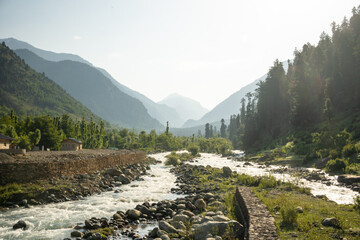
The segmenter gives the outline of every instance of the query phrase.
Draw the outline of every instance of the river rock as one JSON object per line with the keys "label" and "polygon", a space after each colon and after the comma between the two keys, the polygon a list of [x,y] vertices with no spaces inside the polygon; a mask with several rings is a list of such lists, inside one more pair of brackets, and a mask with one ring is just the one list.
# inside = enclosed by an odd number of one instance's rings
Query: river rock
{"label": "river rock", "polygon": [[160,228],[156,227],[154,229],[149,232],[148,237],[153,238],[154,238],[158,237],[157,232],[158,234],[159,229]]}
{"label": "river rock", "polygon": [[157,236],[161,238],[161,236],[166,235],[167,235],[167,232],[163,230],[160,230],[160,228],[157,232]]}
{"label": "river rock", "polygon": [[131,182],[129,178],[123,174],[121,174],[120,173],[119,178],[118,180],[123,184],[129,184]]}
{"label": "river rock", "polygon": [[214,221],[229,221],[231,220],[227,217],[223,215],[217,215],[212,217]]}
{"label": "river rock", "polygon": [[185,224],[181,221],[172,221],[171,224],[174,228],[182,230],[186,228]]}
{"label": "river rock", "polygon": [[196,208],[197,208],[202,211],[205,210],[206,206],[206,202],[202,199],[197,199],[195,202],[195,204]]}
{"label": "river rock", "polygon": [[121,175],[123,173],[117,169],[113,168],[112,169],[108,169],[105,173],[106,174],[112,176],[112,177]]}
{"label": "river rock", "polygon": [[161,240],[170,240],[170,237],[167,235],[163,235],[159,238],[161,238]]}
{"label": "river rock", "polygon": [[92,232],[88,232],[84,234],[83,237],[85,239],[87,239],[93,236],[94,234]]}
{"label": "river rock", "polygon": [[339,175],[337,181],[338,179],[338,182],[347,184],[349,185],[355,183],[360,183],[360,176],[351,175],[347,174],[343,174],[345,175]]}
{"label": "river rock", "polygon": [[122,220],[122,218],[120,214],[116,213],[113,215],[113,219],[118,220]]}
{"label": "river rock", "polygon": [[26,206],[28,203],[27,199],[24,199],[21,201],[21,205]]}
{"label": "river rock", "polygon": [[25,222],[26,221],[20,220],[15,224],[13,225],[13,229],[15,230],[20,228],[24,230],[26,229],[27,225]]}
{"label": "river rock", "polygon": [[135,209],[130,209],[130,211],[129,209],[127,213],[128,217],[132,220],[138,220],[140,218],[141,214],[141,212],[139,210]]}
{"label": "river rock", "polygon": [[334,217],[332,218],[324,218],[322,221],[322,225],[325,226],[337,228],[341,225],[340,224],[339,220]]}
{"label": "river rock", "polygon": [[82,237],[82,233],[81,232],[76,230],[76,231],[71,232],[71,237]]}
{"label": "river rock", "polygon": [[318,181],[322,179],[320,176],[321,175],[317,172],[311,172],[307,177],[308,180],[313,180]]}
{"label": "river rock", "polygon": [[188,221],[189,221],[189,216],[188,216],[184,214],[178,214],[174,216],[173,219],[175,221],[180,221],[184,223]]}
{"label": "river rock", "polygon": [[192,218],[195,214],[190,211],[186,210],[183,210],[181,213],[185,215],[186,215],[191,218],[191,216]]}
{"label": "river rock", "polygon": [[222,168],[223,172],[223,176],[226,177],[231,177],[232,175],[232,171],[228,166],[227,168],[226,166]]}
{"label": "river rock", "polygon": [[230,231],[230,235],[235,238],[242,239],[243,239],[244,235],[244,228],[240,223],[236,221],[222,222],[211,221],[199,225],[195,230],[194,237],[195,240],[204,240],[207,238],[207,234],[209,233],[213,233],[214,235],[223,236],[227,229],[228,230]]}
{"label": "river rock", "polygon": [[178,231],[175,227],[171,225],[167,222],[163,221],[159,221],[158,224],[159,224],[159,228],[162,230],[166,231],[168,233],[178,233]]}

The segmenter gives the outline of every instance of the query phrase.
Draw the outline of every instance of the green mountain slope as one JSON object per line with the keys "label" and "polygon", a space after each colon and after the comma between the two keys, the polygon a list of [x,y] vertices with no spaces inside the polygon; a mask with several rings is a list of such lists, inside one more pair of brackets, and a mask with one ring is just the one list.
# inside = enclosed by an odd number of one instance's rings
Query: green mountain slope
{"label": "green mountain slope", "polygon": [[68,93],[81,102],[97,115],[110,122],[121,126],[148,130],[155,129],[163,129],[163,126],[149,115],[146,109],[140,101],[122,92],[107,78],[98,70],[86,64],[69,60],[57,62],[48,61],[25,49],[15,50],[16,54],[22,58],[33,68],[39,72],[43,72],[67,91]]}
{"label": "green mountain slope", "polygon": [[[49,114],[53,116],[59,115],[67,113],[72,117],[78,119],[83,116],[88,120],[93,114],[90,110],[63,90],[60,86],[42,74],[36,72],[32,69],[10,49],[4,44],[0,44],[0,113],[8,113],[11,108],[20,116]],[[101,118],[93,116],[98,120]]]}

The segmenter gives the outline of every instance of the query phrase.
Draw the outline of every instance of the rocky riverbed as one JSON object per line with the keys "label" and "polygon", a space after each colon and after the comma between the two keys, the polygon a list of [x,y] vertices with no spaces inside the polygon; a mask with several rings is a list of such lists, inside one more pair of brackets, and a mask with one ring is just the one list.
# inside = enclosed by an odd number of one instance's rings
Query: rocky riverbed
{"label": "rocky riverbed", "polygon": [[[167,200],[151,203],[146,201],[132,209],[125,211],[116,211],[111,218],[101,217],[95,217],[85,220],[84,223],[77,225],[71,235],[80,239],[103,239],[127,237],[131,239],[189,239],[187,238],[200,240],[211,239],[222,239],[222,236],[237,238],[242,239],[245,233],[245,227],[237,221],[229,218],[230,213],[229,210],[232,206],[228,206],[225,201],[223,189],[205,184],[200,184],[199,177],[192,174],[192,171],[201,172],[205,174],[209,174],[208,169],[202,166],[182,165],[171,170],[177,177],[177,187],[172,189],[172,193],[185,194],[188,196],[179,198],[175,200]],[[152,224],[157,223],[157,226],[144,236],[142,236],[130,226],[147,223]],[[219,177],[225,180],[230,176],[227,167]]]}
{"label": "rocky riverbed", "polygon": [[2,204],[3,210],[10,208],[15,208],[22,206],[28,208],[35,205],[64,202],[64,201],[79,200],[83,199],[94,194],[99,194],[105,191],[113,191],[114,188],[129,183],[134,180],[141,180],[141,176],[146,174],[146,170],[149,169],[149,162],[144,162],[146,163],[131,164],[96,172],[92,174],[84,174],[72,176],[65,176],[56,179],[37,181],[33,184],[28,184],[28,188],[33,190],[30,192],[21,192],[14,194]]}

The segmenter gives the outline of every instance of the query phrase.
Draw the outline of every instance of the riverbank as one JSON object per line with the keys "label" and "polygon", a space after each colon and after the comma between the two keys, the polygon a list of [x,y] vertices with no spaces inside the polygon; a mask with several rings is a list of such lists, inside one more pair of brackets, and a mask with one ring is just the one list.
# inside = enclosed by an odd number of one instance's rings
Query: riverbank
{"label": "riverbank", "polygon": [[[305,156],[297,155],[288,155],[280,151],[274,150],[265,151],[254,154],[246,155],[240,158],[234,158],[234,160],[246,162],[248,164],[254,163],[266,166],[278,166],[280,168],[272,169],[272,173],[285,173],[290,174],[299,178],[303,178],[311,181],[315,181],[330,185],[335,185],[344,186],[353,190],[360,193],[360,176],[351,174],[344,174],[344,171],[331,172],[327,171],[326,165],[329,159],[321,159],[305,160]],[[335,175],[336,174],[340,177],[337,177],[335,182],[331,180],[331,176]]]}
{"label": "riverbank", "polygon": [[[126,151],[104,150],[85,150],[76,152],[32,152],[25,155],[2,158],[0,163],[3,181],[9,181],[13,179],[12,183],[6,184],[0,187],[0,206],[3,208],[15,208],[21,206],[28,207],[36,205],[74,200],[79,200],[91,195],[100,193],[104,191],[111,191],[114,187],[129,183],[133,180],[139,179],[141,175],[145,174],[149,164],[145,153],[141,152]],[[9,172],[9,168],[16,168],[17,169]],[[24,179],[32,179],[27,182],[23,183]],[[45,170],[40,168],[45,166]]]}

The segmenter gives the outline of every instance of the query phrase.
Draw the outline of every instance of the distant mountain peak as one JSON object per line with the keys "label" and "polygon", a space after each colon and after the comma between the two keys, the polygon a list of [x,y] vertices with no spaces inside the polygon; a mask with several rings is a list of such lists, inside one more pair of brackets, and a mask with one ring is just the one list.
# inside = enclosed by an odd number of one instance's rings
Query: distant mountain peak
{"label": "distant mountain peak", "polygon": [[204,108],[200,103],[190,98],[186,97],[183,96],[177,93],[172,93],[166,97],[162,100],[157,103],[161,104],[164,104],[170,107],[175,108],[180,117],[185,120],[192,119],[197,119],[201,118],[204,114],[208,112],[208,109]]}

